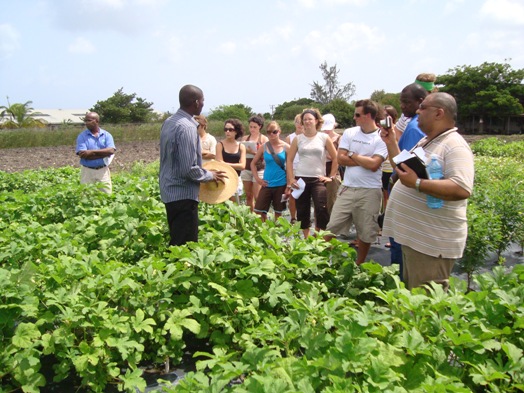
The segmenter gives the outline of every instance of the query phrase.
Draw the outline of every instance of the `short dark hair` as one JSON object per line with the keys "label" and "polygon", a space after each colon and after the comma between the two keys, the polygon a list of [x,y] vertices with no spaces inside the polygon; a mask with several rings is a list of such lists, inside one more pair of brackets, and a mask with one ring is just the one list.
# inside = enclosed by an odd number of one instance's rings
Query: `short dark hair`
{"label": "short dark hair", "polygon": [[356,102],[355,107],[362,107],[363,109],[363,114],[370,114],[372,119],[375,120],[379,112],[379,108],[377,103],[369,99],[364,99]]}
{"label": "short dark hair", "polygon": [[398,118],[398,113],[395,107],[391,105],[385,105],[384,108],[384,110],[386,114],[386,116],[390,116],[392,118],[392,122],[395,124]]}
{"label": "short dark hair", "polygon": [[235,139],[241,139],[244,134],[244,127],[242,123],[239,119],[229,119],[225,121],[224,124],[225,125],[228,123],[232,124],[235,130]]}
{"label": "short dark hair", "polygon": [[250,117],[248,121],[248,123],[254,122],[255,123],[259,125],[261,131],[263,127],[265,120],[263,116],[259,114],[260,115],[255,115]]}
{"label": "short dark hair", "polygon": [[203,97],[203,93],[201,89],[193,85],[186,85],[181,88],[179,95],[179,102],[181,108],[187,108],[193,105],[195,101],[199,100]]}
{"label": "short dark hair", "polygon": [[428,92],[425,88],[420,85],[416,83],[414,83],[407,85],[402,91],[402,93],[407,93],[411,95],[414,99],[421,102],[428,94]]}

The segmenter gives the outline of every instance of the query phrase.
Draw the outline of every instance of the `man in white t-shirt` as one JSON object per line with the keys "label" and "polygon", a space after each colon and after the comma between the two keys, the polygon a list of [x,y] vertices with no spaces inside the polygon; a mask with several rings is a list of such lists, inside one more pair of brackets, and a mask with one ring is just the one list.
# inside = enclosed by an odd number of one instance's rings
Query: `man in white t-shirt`
{"label": "man in white t-shirt", "polygon": [[327,241],[331,240],[336,235],[347,232],[353,223],[356,228],[358,237],[357,242],[358,247],[356,264],[359,265],[364,262],[372,242],[376,241],[379,228],[377,221],[380,209],[382,197],[381,165],[387,157],[387,148],[380,136],[380,131],[376,124],[376,117],[379,111],[378,105],[372,101],[368,99],[358,101],[355,108],[354,119],[358,126],[345,130],[340,140],[337,157],[340,165],[346,166],[345,175],[332,211],[329,223],[326,230],[332,234],[325,237]]}

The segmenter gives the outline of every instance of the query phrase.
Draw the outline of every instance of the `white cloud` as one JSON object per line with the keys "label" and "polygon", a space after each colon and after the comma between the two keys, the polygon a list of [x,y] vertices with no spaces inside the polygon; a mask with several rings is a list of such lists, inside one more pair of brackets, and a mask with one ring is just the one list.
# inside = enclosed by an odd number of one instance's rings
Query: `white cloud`
{"label": "white cloud", "polygon": [[333,29],[329,27],[323,31],[315,30],[308,33],[303,41],[301,45],[301,54],[308,53],[319,60],[326,60],[331,61],[357,55],[360,60],[371,53],[376,53],[384,43],[385,37],[377,28],[360,23],[344,23]]}
{"label": "white cloud", "polygon": [[19,35],[16,29],[12,26],[8,24],[0,24],[0,58],[6,58],[10,57],[18,50],[20,46],[19,41]]}
{"label": "white cloud", "polygon": [[485,16],[510,25],[524,25],[524,3],[519,0],[486,0],[480,10],[481,15]]}
{"label": "white cloud", "polygon": [[237,47],[236,43],[229,41],[230,42],[225,42],[219,45],[216,51],[219,53],[224,54],[232,54],[236,52]]}
{"label": "white cloud", "polygon": [[76,54],[91,54],[97,51],[94,45],[87,39],[83,37],[77,37],[74,42],[69,45],[68,48],[69,52]]}

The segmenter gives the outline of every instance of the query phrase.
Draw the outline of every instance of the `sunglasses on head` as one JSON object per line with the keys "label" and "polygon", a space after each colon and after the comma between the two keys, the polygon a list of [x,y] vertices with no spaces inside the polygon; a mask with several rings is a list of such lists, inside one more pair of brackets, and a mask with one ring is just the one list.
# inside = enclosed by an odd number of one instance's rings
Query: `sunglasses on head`
{"label": "sunglasses on head", "polygon": [[231,132],[235,131],[235,128],[232,128],[224,127],[224,132]]}

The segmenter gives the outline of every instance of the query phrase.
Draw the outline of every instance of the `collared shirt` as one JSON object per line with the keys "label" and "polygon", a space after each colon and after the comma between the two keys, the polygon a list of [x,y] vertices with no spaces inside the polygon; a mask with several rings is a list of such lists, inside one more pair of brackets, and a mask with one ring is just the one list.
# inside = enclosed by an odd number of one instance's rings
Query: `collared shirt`
{"label": "collared shirt", "polygon": [[190,114],[180,108],[176,113],[167,119],[162,126],[160,140],[160,168],[159,179],[161,199],[165,203],[188,199],[198,201],[200,182],[213,181],[213,174],[202,168],[202,161],[200,139],[197,130],[197,123]]}
{"label": "collared shirt", "polygon": [[[112,148],[116,149],[112,135],[107,131],[100,128],[97,137],[93,136],[90,130],[86,129],[77,137],[76,150],[76,154],[78,155],[80,151],[93,150],[98,150],[108,148]],[[84,166],[94,168],[100,167],[106,165],[103,158],[101,158],[90,160],[83,158],[80,159],[80,164]]]}
{"label": "collared shirt", "polygon": [[[383,230],[383,235],[393,237],[399,243],[424,254],[436,257],[457,259],[462,256],[467,238],[467,199],[456,201],[444,201],[444,206],[439,209],[431,209],[427,207],[427,195],[408,187],[397,181],[394,186],[388,199]],[[436,154],[443,169],[444,178],[452,181],[470,193],[473,189],[474,175],[474,162],[473,155],[469,146],[462,136],[454,130],[448,135],[425,145],[426,139],[421,140],[417,145],[424,146],[428,162],[432,154]]]}

